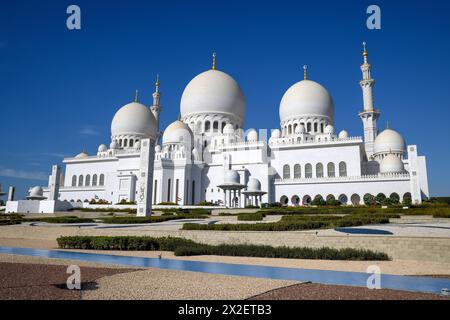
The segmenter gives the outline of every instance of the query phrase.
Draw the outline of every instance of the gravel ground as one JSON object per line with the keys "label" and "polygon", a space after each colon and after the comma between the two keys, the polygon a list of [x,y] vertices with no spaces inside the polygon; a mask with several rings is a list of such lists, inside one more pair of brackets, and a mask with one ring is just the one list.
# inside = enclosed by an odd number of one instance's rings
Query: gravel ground
{"label": "gravel ground", "polygon": [[[92,262],[87,262],[75,260],[51,259],[44,258],[40,257],[28,256],[24,256],[8,254],[0,254],[0,263],[11,263],[34,264],[59,265],[64,265],[66,266],[71,265],[75,265],[89,267],[107,268],[120,269],[142,269],[142,268],[130,266],[116,265],[110,264],[112,265],[103,264]],[[1,273],[0,277],[2,277]]]}
{"label": "gravel ground", "polygon": [[310,283],[304,283],[273,290],[250,298],[250,300],[450,300],[450,297],[433,294],[410,292],[385,289],[373,290],[361,287],[340,286],[332,285],[326,285]]}
{"label": "gravel ground", "polygon": [[208,300],[213,299],[224,300],[228,299],[273,300],[449,300],[450,298],[438,295],[391,290],[386,289],[378,290],[370,290],[366,288],[328,285],[259,279],[246,277],[237,277],[213,275],[192,272],[152,269],[124,269],[91,267],[81,266],[82,290],[68,290],[66,286],[67,276],[67,265],[20,263],[10,263],[0,262],[0,300],[30,299],[35,300],[75,300],[86,299],[90,300],[103,299],[159,300],[188,299]]}
{"label": "gravel ground", "polygon": [[[79,263],[75,261],[70,261],[8,255],[0,255],[0,300],[9,299],[87,299],[91,300],[104,299],[160,300],[191,299],[207,300],[214,299],[242,299],[300,282],[217,275],[203,273],[157,269],[153,268],[141,269],[98,265],[93,263]],[[65,284],[69,275],[66,273],[67,265],[75,264],[80,266],[82,279],[82,291],[67,290]]]}
{"label": "gravel ground", "polygon": [[142,271],[118,274],[97,280],[97,289],[89,291],[83,292],[83,299],[109,299],[116,300],[121,299],[144,300],[184,300],[188,299],[201,300],[209,300],[213,299],[222,300],[236,299],[239,300],[271,290],[295,284],[300,282],[262,279],[247,277],[227,276],[193,272],[155,269],[150,268]]}
{"label": "gravel ground", "polygon": [[22,300],[26,299],[35,300],[77,300],[81,299],[84,293],[97,288],[97,279],[107,276],[111,276],[120,273],[134,271],[134,269],[122,269],[102,268],[80,267],[81,273],[82,290],[71,290],[67,289],[66,281],[69,276],[67,273],[67,266],[63,265],[30,264],[14,263],[6,263],[2,262],[0,265],[0,300]]}

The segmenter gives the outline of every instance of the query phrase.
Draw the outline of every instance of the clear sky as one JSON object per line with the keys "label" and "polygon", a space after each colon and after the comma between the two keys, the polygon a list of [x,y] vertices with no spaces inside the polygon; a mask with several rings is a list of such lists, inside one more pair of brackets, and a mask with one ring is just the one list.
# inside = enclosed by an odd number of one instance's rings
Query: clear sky
{"label": "clear sky", "polygon": [[[450,70],[450,1],[343,1],[307,1],[183,0],[137,1],[74,0],[32,1],[15,0],[0,2],[0,182],[5,190],[10,184],[17,187],[19,197],[23,197],[31,185],[46,185],[52,164],[61,163],[63,156],[72,156],[84,150],[93,155],[101,143],[110,144],[110,122],[116,110],[134,99],[135,88],[140,90],[140,102],[150,105],[156,73],[160,73],[163,109],[162,128],[178,117],[180,97],[187,83],[195,76],[210,67],[212,51],[217,51],[218,68],[230,74],[239,82],[247,99],[246,128],[277,128],[279,124],[278,108],[283,93],[294,83],[303,78],[302,65],[308,64],[310,78],[323,84],[333,96],[336,108],[335,125],[337,131],[345,129],[353,136],[362,136],[362,124],[357,114],[363,107],[360,87],[361,41],[367,41],[375,81],[375,106],[381,110],[380,129],[384,128],[387,121],[405,137],[407,143],[418,145],[419,153],[427,156],[431,195],[450,195],[449,146],[450,91],[448,77]],[[81,31],[71,31],[66,28],[66,9],[71,3],[81,7]],[[366,29],[366,9],[372,3],[381,7],[381,30]]]}

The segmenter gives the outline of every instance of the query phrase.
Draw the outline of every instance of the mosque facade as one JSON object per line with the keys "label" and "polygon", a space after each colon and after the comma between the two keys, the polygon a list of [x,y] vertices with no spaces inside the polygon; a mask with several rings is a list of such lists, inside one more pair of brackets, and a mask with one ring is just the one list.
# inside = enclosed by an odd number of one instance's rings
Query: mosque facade
{"label": "mosque facade", "polygon": [[[153,205],[169,203],[185,206],[208,202],[227,207],[241,207],[279,202],[283,205],[295,206],[311,204],[314,200],[337,201],[347,205],[359,205],[376,196],[382,196],[400,201],[408,199],[417,204],[429,197],[428,183],[425,156],[419,155],[416,144],[407,145],[401,134],[391,128],[380,131],[377,123],[382,112],[375,108],[373,96],[374,81],[365,46],[363,56],[361,88],[364,106],[358,115],[362,123],[362,136],[350,136],[346,130],[335,133],[334,120],[335,109],[332,97],[321,84],[308,79],[306,66],[303,80],[294,84],[284,93],[279,106],[280,128],[274,129],[265,138],[263,133],[254,129],[244,130],[246,104],[244,94],[236,81],[229,75],[217,69],[214,55],[212,68],[196,76],[186,87],[181,98],[179,119],[170,124],[164,131],[160,131],[161,99],[159,78],[157,82],[152,105],[148,107],[139,102],[137,98],[117,111],[111,123],[111,141],[109,145],[101,144],[96,154],[90,155],[84,152],[64,160],[65,170],[59,191],[59,200],[75,203],[94,200],[114,204],[122,202],[132,203],[137,201],[140,174],[141,140],[156,137],[151,195]],[[48,187],[43,189],[44,197],[50,192]]]}

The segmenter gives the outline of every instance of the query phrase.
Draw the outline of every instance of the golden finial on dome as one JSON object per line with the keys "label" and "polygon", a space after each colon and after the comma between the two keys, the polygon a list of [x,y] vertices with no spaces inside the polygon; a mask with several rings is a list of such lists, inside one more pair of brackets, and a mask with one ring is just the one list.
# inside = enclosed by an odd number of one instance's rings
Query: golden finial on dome
{"label": "golden finial on dome", "polygon": [[137,103],[138,101],[138,90],[136,90],[135,93],[135,98],[134,102]]}
{"label": "golden finial on dome", "polygon": [[366,46],[366,42],[363,42],[363,51],[364,63],[367,63],[368,52]]}
{"label": "golden finial on dome", "polygon": [[159,74],[157,74],[155,85],[156,89],[156,92],[159,92],[160,81],[159,80]]}
{"label": "golden finial on dome", "polygon": [[307,72],[308,66],[306,65],[303,66],[304,74],[304,80],[307,80]]}
{"label": "golden finial on dome", "polygon": [[212,58],[213,56],[212,66],[212,70],[216,70],[216,52],[213,52]]}

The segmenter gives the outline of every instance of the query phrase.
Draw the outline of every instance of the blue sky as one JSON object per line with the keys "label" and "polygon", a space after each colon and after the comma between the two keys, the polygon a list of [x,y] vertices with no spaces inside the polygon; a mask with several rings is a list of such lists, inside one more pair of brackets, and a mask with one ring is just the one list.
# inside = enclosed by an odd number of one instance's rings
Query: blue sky
{"label": "blue sky", "polygon": [[[286,1],[183,0],[139,1],[92,1],[28,1],[17,0],[0,3],[0,182],[5,190],[8,185],[15,185],[21,198],[29,186],[46,185],[52,164],[60,163],[63,156],[74,155],[85,149],[92,155],[100,143],[110,143],[110,123],[116,110],[133,99],[135,89],[139,89],[141,102],[150,104],[155,75],[160,72],[163,110],[162,123],[163,128],[176,118],[179,112],[179,102],[184,87],[194,76],[210,67],[212,51],[218,54],[218,68],[230,74],[238,81],[246,96],[247,104],[246,128],[275,128],[279,126],[278,106],[283,93],[294,83],[302,79],[302,65],[309,64],[309,78],[323,84],[333,96],[336,109],[335,130],[347,129],[351,135],[362,135],[362,125],[357,115],[363,106],[360,87],[361,41],[368,41],[369,59],[373,66],[373,76],[376,80],[375,103],[382,113],[379,127],[384,128],[387,121],[406,138],[407,143],[418,145],[419,153],[427,155],[431,195],[450,195],[450,173],[448,169],[450,128],[448,123],[450,94],[448,83],[450,42],[450,4],[446,1]],[[72,32],[66,28],[66,7],[71,4],[79,4],[82,14],[82,30]],[[382,15],[382,30],[366,29],[366,7],[371,4],[380,5]]]}

